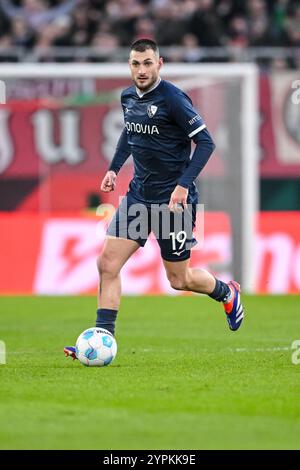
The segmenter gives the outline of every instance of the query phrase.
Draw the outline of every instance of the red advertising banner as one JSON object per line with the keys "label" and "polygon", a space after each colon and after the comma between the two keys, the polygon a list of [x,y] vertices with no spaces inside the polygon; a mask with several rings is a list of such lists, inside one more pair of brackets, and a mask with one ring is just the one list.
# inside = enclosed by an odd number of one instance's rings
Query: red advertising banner
{"label": "red advertising banner", "polygon": [[[26,213],[12,214],[0,213],[0,294],[20,293],[33,294],[78,294],[97,293],[98,275],[96,267],[96,260],[103,244],[107,223],[91,215],[65,214],[54,217],[43,217]],[[259,230],[257,236],[255,257],[256,261],[255,290],[259,293],[300,293],[300,213],[277,213],[260,213],[259,218]],[[122,269],[122,282],[124,294],[179,294],[169,286],[160,257],[159,248],[154,238],[149,238],[144,248],[137,251]],[[193,251],[192,266],[204,268],[216,273],[225,281],[230,279],[231,275],[226,269],[231,259],[231,239],[228,218],[223,213],[206,213],[205,218],[205,237],[202,249]]]}

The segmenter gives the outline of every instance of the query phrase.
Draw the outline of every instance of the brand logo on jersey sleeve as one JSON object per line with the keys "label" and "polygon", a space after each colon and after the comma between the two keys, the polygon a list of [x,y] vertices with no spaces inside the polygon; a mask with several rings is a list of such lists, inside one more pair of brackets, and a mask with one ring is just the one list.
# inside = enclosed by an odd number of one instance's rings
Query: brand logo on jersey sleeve
{"label": "brand logo on jersey sleeve", "polygon": [[156,114],[158,107],[154,105],[149,105],[147,108],[147,113],[150,118],[151,118]]}
{"label": "brand logo on jersey sleeve", "polygon": [[193,125],[195,122],[200,121],[202,120],[200,116],[198,115],[195,116],[191,119],[188,121],[190,125]]}

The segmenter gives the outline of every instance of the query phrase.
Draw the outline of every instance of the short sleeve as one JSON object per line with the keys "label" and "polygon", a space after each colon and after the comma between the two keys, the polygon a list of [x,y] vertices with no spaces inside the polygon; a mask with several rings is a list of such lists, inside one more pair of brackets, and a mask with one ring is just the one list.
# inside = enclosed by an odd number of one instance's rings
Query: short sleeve
{"label": "short sleeve", "polygon": [[180,90],[176,92],[169,96],[168,104],[173,118],[179,126],[189,138],[193,138],[197,133],[206,128],[206,124],[204,123],[202,118],[197,111],[193,106],[192,102],[186,94]]}

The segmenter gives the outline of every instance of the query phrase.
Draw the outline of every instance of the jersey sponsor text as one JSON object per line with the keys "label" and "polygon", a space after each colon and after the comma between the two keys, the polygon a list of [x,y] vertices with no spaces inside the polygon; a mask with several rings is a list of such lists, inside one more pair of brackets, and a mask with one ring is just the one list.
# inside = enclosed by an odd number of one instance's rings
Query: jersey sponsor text
{"label": "jersey sponsor text", "polygon": [[132,132],[146,134],[159,134],[159,131],[156,125],[143,124],[139,123],[131,122],[126,122],[127,133]]}

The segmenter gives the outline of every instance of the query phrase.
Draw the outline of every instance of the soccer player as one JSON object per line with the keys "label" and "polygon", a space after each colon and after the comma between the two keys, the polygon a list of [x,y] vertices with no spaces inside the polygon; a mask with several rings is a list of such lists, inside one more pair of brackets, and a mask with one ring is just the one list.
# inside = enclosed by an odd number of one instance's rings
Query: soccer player
{"label": "soccer player", "polygon": [[[198,196],[194,181],[207,162],[215,147],[211,137],[201,117],[193,106],[191,100],[183,91],[167,81],[161,79],[159,73],[163,63],[156,43],[148,39],[139,39],[131,46],[129,63],[133,85],[124,91],[121,97],[125,126],[118,142],[114,157],[101,185],[101,190],[105,192],[115,191],[118,173],[129,156],[133,155],[134,173],[126,196],[122,201],[109,226],[102,253],[98,260],[100,283],[96,326],[104,328],[115,334],[115,324],[120,303],[121,293],[120,270],[126,262],[140,247],[144,246],[151,230],[154,232],[160,247],[162,259],[169,282],[174,289],[206,294],[215,300],[223,304],[229,328],[234,331],[240,327],[244,315],[240,297],[240,285],[234,281],[225,283],[206,271],[189,267],[191,248],[196,242],[191,231],[195,227],[196,207]],[[138,210],[141,231],[131,229],[138,226],[133,223]],[[73,347],[66,347],[65,353],[75,358],[75,351]],[[169,230],[166,235],[163,225],[168,220]],[[191,139],[196,144],[191,158]],[[188,224],[182,225],[183,219],[187,220]],[[157,228],[152,230],[153,224]],[[165,208],[157,210],[161,206]]]}

